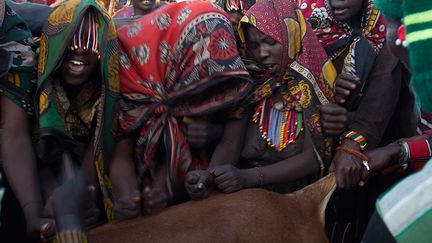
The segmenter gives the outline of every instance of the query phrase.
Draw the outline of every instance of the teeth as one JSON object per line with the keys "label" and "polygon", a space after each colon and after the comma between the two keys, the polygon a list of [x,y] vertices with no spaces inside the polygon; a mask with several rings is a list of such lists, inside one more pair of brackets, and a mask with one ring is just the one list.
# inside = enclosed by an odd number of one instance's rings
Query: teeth
{"label": "teeth", "polygon": [[84,65],[84,63],[80,61],[72,60],[70,62],[75,65]]}

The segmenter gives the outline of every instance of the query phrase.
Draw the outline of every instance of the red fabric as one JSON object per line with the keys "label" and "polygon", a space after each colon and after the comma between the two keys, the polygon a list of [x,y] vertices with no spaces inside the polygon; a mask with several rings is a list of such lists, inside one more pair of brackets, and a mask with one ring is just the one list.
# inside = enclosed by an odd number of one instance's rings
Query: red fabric
{"label": "red fabric", "polygon": [[[326,47],[330,46],[343,39],[353,35],[354,31],[347,23],[337,20],[332,13],[329,0],[299,0],[299,6],[304,15],[311,23],[313,28],[321,43]],[[374,0],[368,0],[363,14],[361,34],[368,40],[375,50],[381,49],[384,45],[386,32],[385,25],[383,18],[374,5]]]}
{"label": "red fabric", "polygon": [[251,85],[248,74],[237,52],[234,34],[226,14],[208,2],[194,1],[170,4],[119,28],[118,33],[120,45],[120,89],[123,97],[122,110],[120,117],[120,125],[127,132],[139,131],[139,136],[137,144],[137,155],[144,164],[150,167],[154,166],[155,152],[163,148],[170,165],[170,177],[173,184],[178,178],[178,170],[182,173],[190,169],[192,158],[189,148],[181,128],[181,120],[183,116],[201,116],[239,101],[249,92]]}
{"label": "red fabric", "polygon": [[292,19],[298,21],[304,18],[303,17],[300,12],[297,12],[297,7],[294,1],[290,0],[271,1],[263,0],[255,4],[246,14],[249,18],[252,14],[256,20],[256,28],[265,34],[271,37],[283,45],[284,49],[283,54],[283,60],[281,72],[281,79],[291,63],[295,61],[300,64],[311,72],[327,99],[332,100],[332,93],[329,89],[327,84],[322,81],[322,69],[324,65],[328,60],[328,56],[308,23],[306,25],[306,31],[304,36],[301,40],[301,46],[296,47],[296,57],[292,58],[288,56],[290,45],[295,45],[294,43],[290,43],[290,34],[284,22],[285,19]]}
{"label": "red fabric", "polygon": [[413,141],[407,142],[409,147],[410,153],[410,159],[419,159],[430,158],[431,156],[430,152],[430,148],[426,140],[422,140],[418,141]]}

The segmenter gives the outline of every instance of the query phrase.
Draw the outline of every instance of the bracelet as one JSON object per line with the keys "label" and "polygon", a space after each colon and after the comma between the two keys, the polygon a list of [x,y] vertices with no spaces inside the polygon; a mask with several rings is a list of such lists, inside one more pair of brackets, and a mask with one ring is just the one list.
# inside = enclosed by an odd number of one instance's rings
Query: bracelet
{"label": "bracelet", "polygon": [[399,164],[403,164],[407,162],[410,156],[410,152],[409,147],[407,143],[408,142],[399,142],[400,149],[399,158]]}
{"label": "bracelet", "polygon": [[366,156],[362,153],[351,148],[343,146],[341,146],[337,147],[337,150],[342,151],[343,151],[352,155],[358,158],[363,161],[369,161],[368,157]]}
{"label": "bracelet", "polygon": [[259,178],[258,183],[259,186],[263,186],[264,184],[264,176],[260,167],[256,166],[257,167],[253,167],[256,169],[259,174]]}
{"label": "bracelet", "polygon": [[430,158],[432,154],[431,151],[430,145],[427,139],[423,140],[417,141],[406,142],[409,152],[409,159],[419,159]]}
{"label": "bracelet", "polygon": [[341,135],[340,140],[341,141],[343,141],[345,139],[349,139],[354,141],[359,144],[361,151],[364,151],[367,145],[367,143],[365,137],[364,137],[358,133],[354,131],[348,131]]}

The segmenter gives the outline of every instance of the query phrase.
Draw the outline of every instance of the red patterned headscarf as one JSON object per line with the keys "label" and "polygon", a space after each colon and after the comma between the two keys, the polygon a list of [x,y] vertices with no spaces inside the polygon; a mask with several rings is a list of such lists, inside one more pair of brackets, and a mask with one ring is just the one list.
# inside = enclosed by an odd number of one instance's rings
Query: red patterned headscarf
{"label": "red patterned headscarf", "polygon": [[329,56],[334,60],[347,50],[342,73],[348,73],[359,77],[362,82],[353,93],[346,103],[346,107],[350,110],[356,109],[360,101],[359,96],[365,86],[367,78],[373,66],[375,59],[385,42],[386,28],[382,15],[375,7],[374,0],[366,0],[363,10],[361,28],[356,30],[346,23],[335,18],[331,9],[330,0],[298,0],[298,4],[305,17],[310,23],[315,33],[325,48]]}
{"label": "red patterned headscarf", "polygon": [[180,127],[180,118],[186,116],[199,116],[204,115],[240,101],[251,90],[251,82],[247,71],[238,53],[232,28],[225,12],[207,2],[187,2],[173,3],[118,29],[118,35],[121,48],[120,57],[120,89],[123,99],[120,117],[120,125],[127,132],[139,131],[139,137],[137,141],[136,152],[139,159],[148,167],[154,166],[155,152],[163,148],[167,156],[170,169],[169,175],[172,183],[176,181],[178,172],[185,172],[190,169],[191,155],[188,145]]}
{"label": "red patterned headscarf", "polygon": [[[261,0],[254,4],[249,10],[242,19],[239,26],[239,35],[243,42],[245,42],[245,25],[249,24],[283,45],[282,65],[281,72],[278,78],[277,82],[288,86],[288,90],[300,90],[295,97],[299,103],[303,103],[302,110],[304,117],[305,126],[311,133],[315,147],[327,160],[330,156],[330,150],[331,142],[325,139],[322,133],[320,122],[320,117],[318,105],[333,102],[333,95],[332,91],[333,83],[336,77],[336,72],[324,49],[318,40],[310,26],[305,19],[293,0]],[[263,95],[262,99],[270,97],[271,93],[267,92],[266,83],[260,86],[254,93]],[[295,77],[294,81],[291,77]]]}

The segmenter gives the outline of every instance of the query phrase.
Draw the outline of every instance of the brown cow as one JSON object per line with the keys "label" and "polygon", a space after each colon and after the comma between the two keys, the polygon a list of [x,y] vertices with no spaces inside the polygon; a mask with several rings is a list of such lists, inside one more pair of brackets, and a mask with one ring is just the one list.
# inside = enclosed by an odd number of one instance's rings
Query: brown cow
{"label": "brown cow", "polygon": [[308,242],[328,242],[324,228],[324,211],[329,199],[335,188],[335,179],[333,173],[303,189],[291,194],[283,195],[260,189],[247,189],[231,194],[215,194],[203,201],[192,201],[169,208],[159,214],[119,223],[108,224],[90,231],[88,235],[91,243],[174,242]]}

